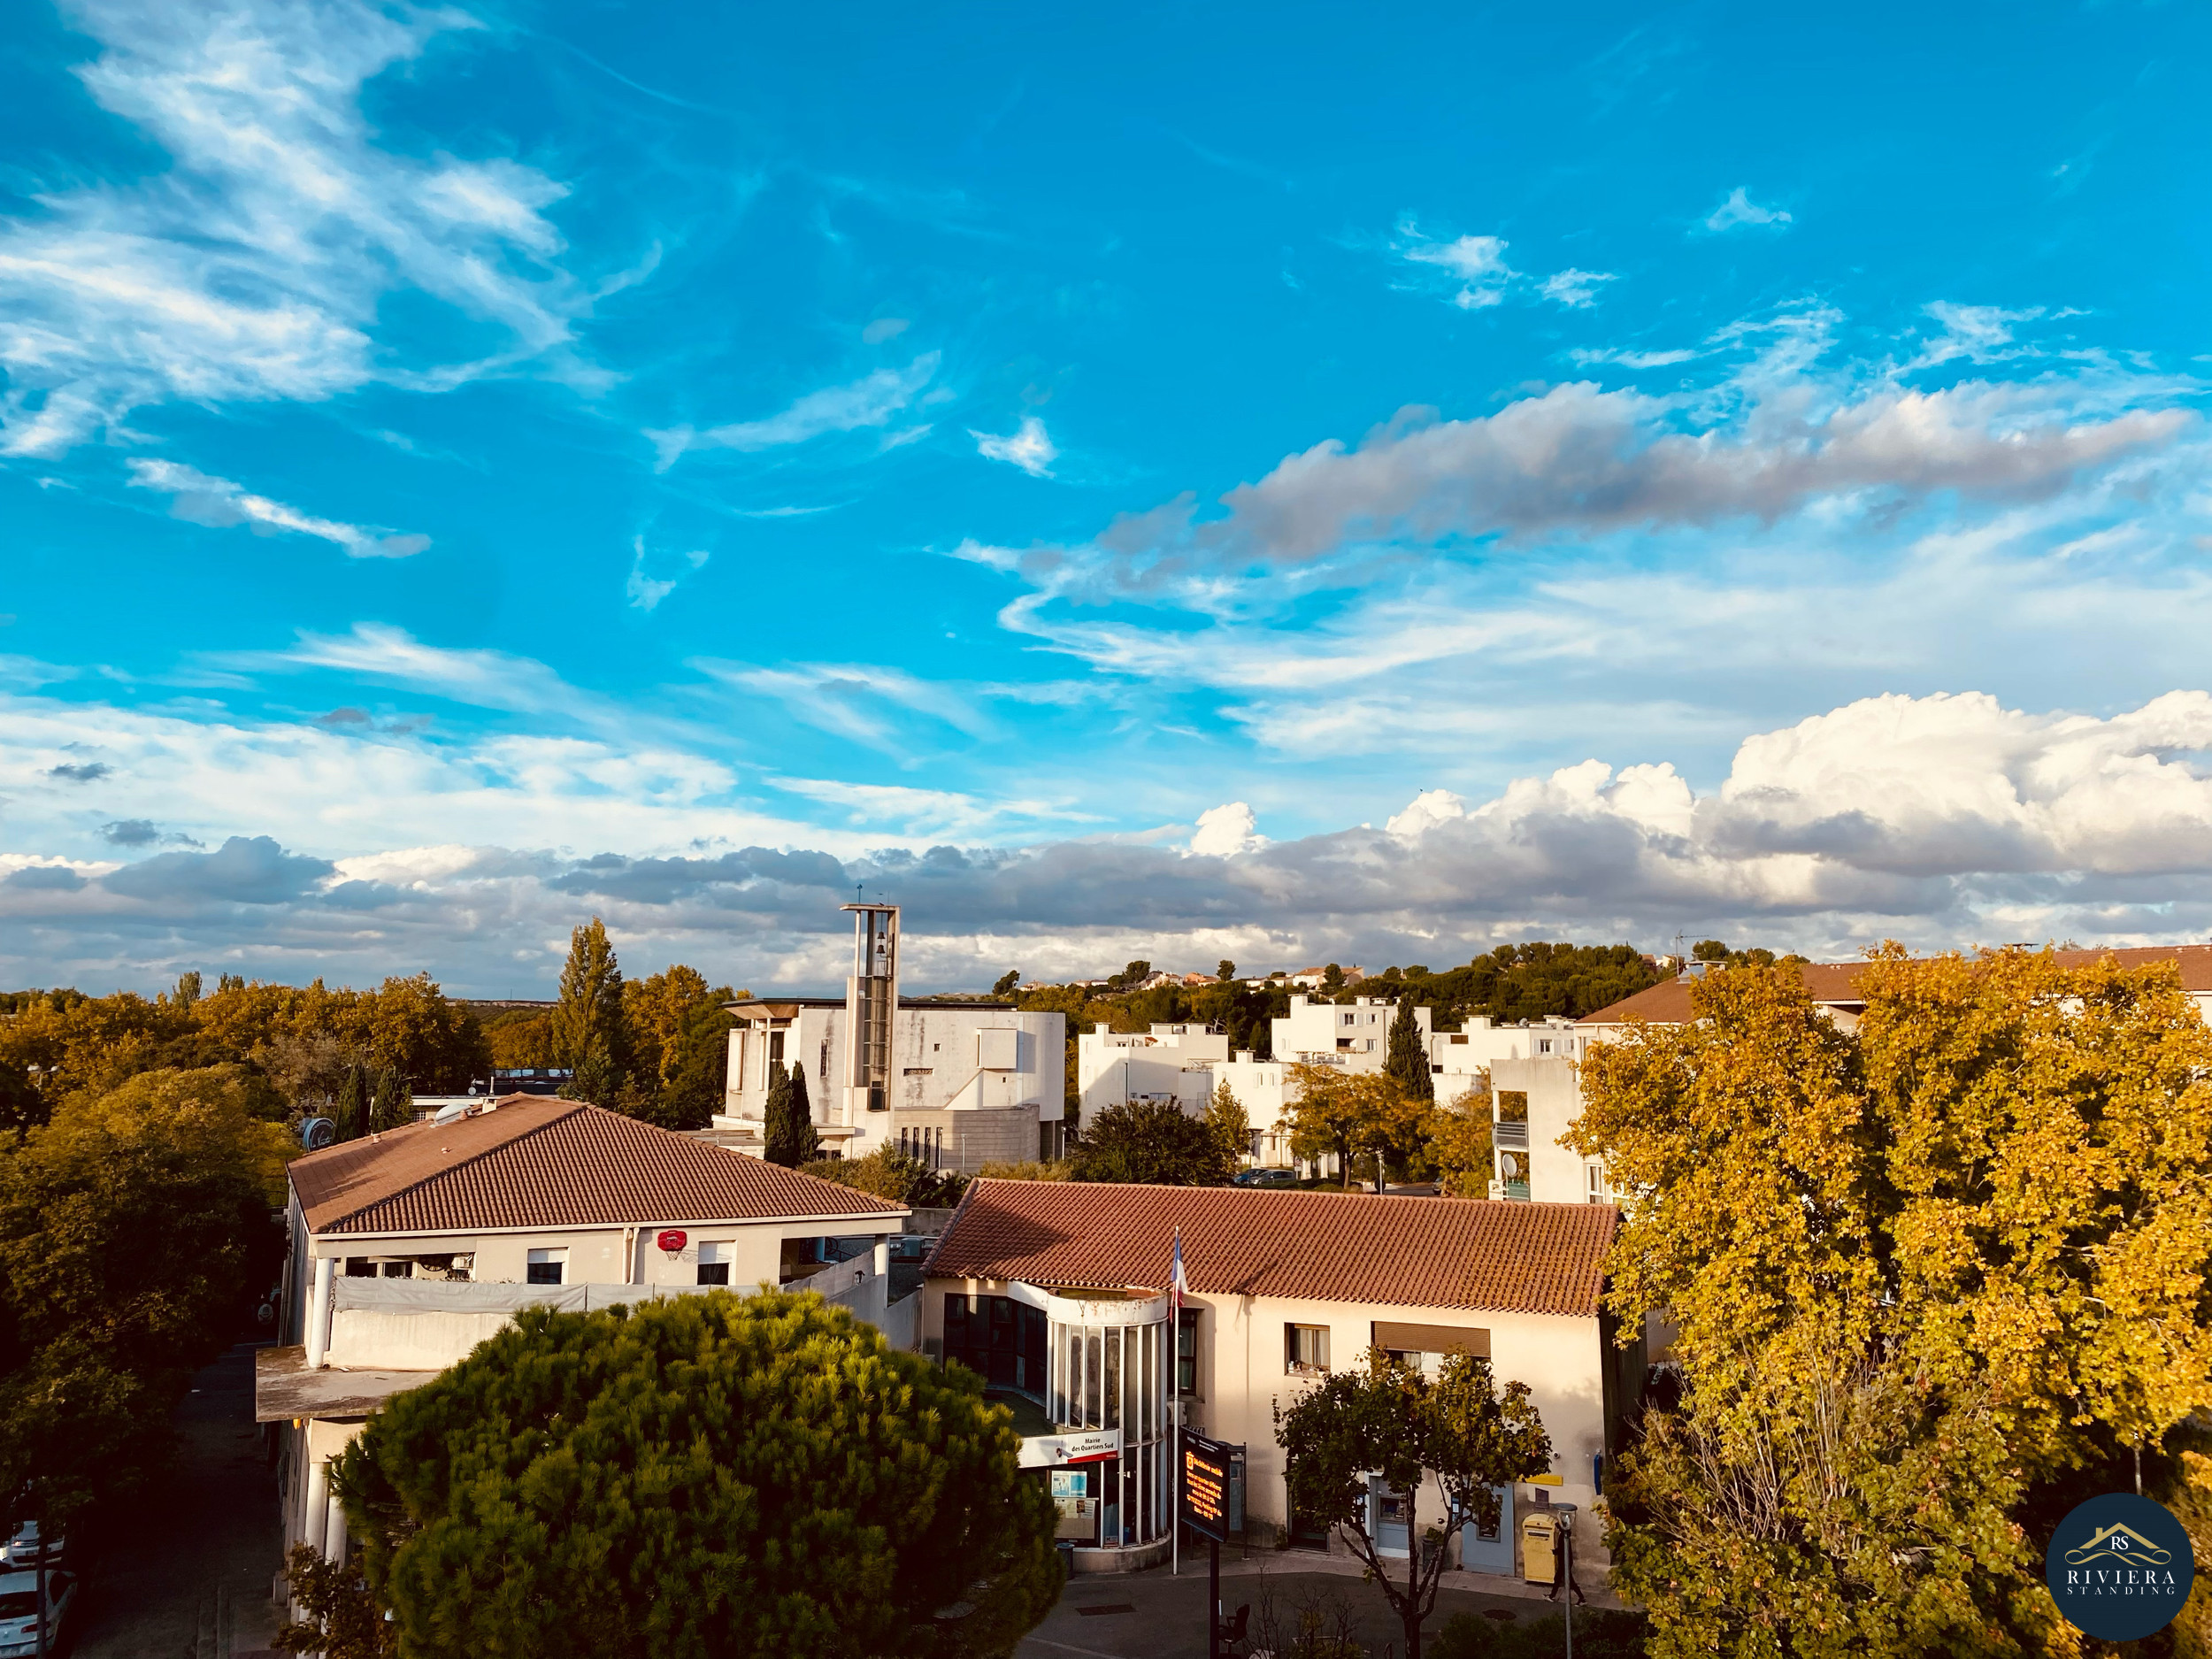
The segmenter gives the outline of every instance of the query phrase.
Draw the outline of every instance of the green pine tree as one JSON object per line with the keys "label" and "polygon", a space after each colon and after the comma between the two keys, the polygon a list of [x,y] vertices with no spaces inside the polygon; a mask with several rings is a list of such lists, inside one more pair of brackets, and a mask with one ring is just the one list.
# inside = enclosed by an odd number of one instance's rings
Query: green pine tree
{"label": "green pine tree", "polygon": [[1407,1100],[1427,1103],[1435,1100],[1431,1062],[1410,996],[1400,1000],[1397,1011],[1389,1031],[1386,1069],[1398,1082]]}
{"label": "green pine tree", "polygon": [[332,1114],[335,1141],[341,1143],[357,1139],[365,1132],[368,1119],[366,1079],[363,1068],[356,1063],[348,1066]]}
{"label": "green pine tree", "polygon": [[404,1079],[396,1066],[387,1066],[378,1077],[368,1127],[374,1133],[380,1133],[405,1126],[414,1121],[411,1094]]}
{"label": "green pine tree", "polygon": [[371,1596],[391,1612],[398,1651],[532,1655],[589,1651],[622,1659],[666,1653],[780,1659],[792,1655],[908,1655],[960,1659],[1009,1654],[1057,1600],[1063,1583],[1051,1502],[1040,1478],[1017,1467],[1018,1437],[974,1372],[893,1348],[880,1333],[819,1298],[769,1292],[744,1298],[721,1291],[592,1313],[529,1310],[460,1363],[376,1413],[333,1474]]}

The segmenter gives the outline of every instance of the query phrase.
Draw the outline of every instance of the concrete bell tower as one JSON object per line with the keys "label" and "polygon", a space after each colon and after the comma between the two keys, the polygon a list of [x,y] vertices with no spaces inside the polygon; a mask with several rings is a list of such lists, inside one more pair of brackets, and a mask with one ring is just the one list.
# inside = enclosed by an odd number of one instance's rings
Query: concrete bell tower
{"label": "concrete bell tower", "polygon": [[847,995],[845,1122],[856,1126],[864,1123],[868,1113],[889,1111],[892,1102],[889,1083],[894,1020],[898,1008],[898,906],[855,902],[841,907],[856,916],[855,959]]}

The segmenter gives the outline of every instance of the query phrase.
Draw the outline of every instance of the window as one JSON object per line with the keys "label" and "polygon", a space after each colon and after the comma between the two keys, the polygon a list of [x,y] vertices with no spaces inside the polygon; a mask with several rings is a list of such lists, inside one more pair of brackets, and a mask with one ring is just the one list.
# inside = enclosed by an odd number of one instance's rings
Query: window
{"label": "window", "polygon": [[1197,1337],[1200,1310],[1185,1307],[1179,1313],[1176,1348],[1177,1371],[1174,1386],[1182,1398],[1198,1397],[1197,1350]]}
{"label": "window", "polygon": [[388,1260],[379,1263],[379,1276],[387,1279],[403,1279],[411,1277],[413,1263],[409,1261],[395,1261]]}
{"label": "window", "polygon": [[1319,1374],[1327,1372],[1329,1363],[1328,1327],[1286,1324],[1286,1371],[1290,1374]]}
{"label": "window", "polygon": [[531,1248],[526,1253],[526,1282],[535,1285],[559,1285],[565,1283],[565,1270],[569,1252],[565,1248]]}
{"label": "window", "polygon": [[1603,1164],[1599,1162],[1586,1164],[1586,1202],[1595,1204],[1610,1202]]}
{"label": "window", "polygon": [[696,1283],[701,1286],[727,1286],[730,1282],[732,1248],[730,1243],[702,1242],[698,1248],[697,1275]]}
{"label": "window", "polygon": [[1342,1016],[1342,1023],[1348,1026],[1354,1025],[1356,1020],[1356,1016],[1351,1013],[1347,1013]]}
{"label": "window", "polygon": [[769,1036],[769,1059],[772,1062],[780,1062],[784,1058],[785,1035],[784,1032],[772,1032]]}

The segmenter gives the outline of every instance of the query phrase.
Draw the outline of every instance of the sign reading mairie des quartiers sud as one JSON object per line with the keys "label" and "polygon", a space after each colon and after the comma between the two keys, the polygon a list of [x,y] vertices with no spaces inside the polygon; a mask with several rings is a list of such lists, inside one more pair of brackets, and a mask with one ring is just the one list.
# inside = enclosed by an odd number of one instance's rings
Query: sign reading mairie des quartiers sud
{"label": "sign reading mairie des quartiers sud", "polygon": [[2166,1627],[2189,1598],[2194,1574],[2193,1550],[2187,1532],[2170,1511],[2154,1501],[2129,1494],[2108,1494],[2086,1501],[2070,1512],[2055,1531],[2047,1554],[2047,1579],[2060,1613],[2085,1633],[2114,1642],[2139,1640]]}
{"label": "sign reading mairie des quartiers sud", "polygon": [[1183,1523],[1200,1535],[1217,1540],[1225,1540],[1228,1535],[1227,1515],[1232,1459],[1243,1448],[1213,1440],[1186,1431],[1181,1439],[1180,1512]]}

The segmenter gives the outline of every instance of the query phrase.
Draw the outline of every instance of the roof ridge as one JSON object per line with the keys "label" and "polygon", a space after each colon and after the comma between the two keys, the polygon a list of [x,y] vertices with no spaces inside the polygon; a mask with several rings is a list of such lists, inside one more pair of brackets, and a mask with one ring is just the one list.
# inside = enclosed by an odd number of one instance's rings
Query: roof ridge
{"label": "roof ridge", "polygon": [[[334,1232],[369,1211],[416,1193],[434,1181],[467,1168],[559,1124],[570,1121],[580,1110],[598,1110],[588,1102],[571,1102],[561,1096],[533,1096],[525,1098],[533,1102],[541,1099],[557,1101],[571,1110],[549,1115],[541,1123],[529,1125],[510,1138],[502,1139],[452,1164],[430,1171],[413,1181],[326,1221],[322,1226],[311,1230],[319,1233]],[[439,1126],[433,1121],[403,1127],[427,1129]]]}

